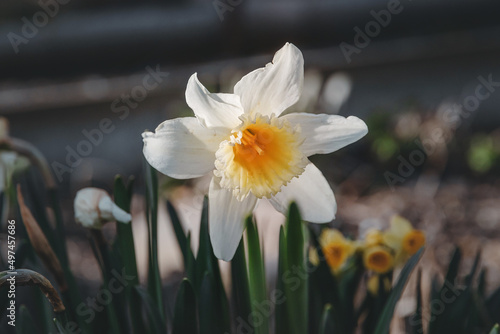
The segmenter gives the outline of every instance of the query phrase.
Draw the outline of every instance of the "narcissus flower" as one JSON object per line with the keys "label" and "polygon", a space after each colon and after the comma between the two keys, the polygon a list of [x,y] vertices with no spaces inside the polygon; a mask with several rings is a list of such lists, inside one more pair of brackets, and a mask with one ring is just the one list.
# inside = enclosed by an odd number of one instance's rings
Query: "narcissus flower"
{"label": "narcissus flower", "polygon": [[84,227],[91,228],[100,229],[105,222],[114,221],[125,223],[131,222],[131,215],[120,208],[114,203],[106,191],[96,188],[84,188],[78,191],[74,201],[75,219],[78,223],[81,223]]}
{"label": "narcissus flower", "polygon": [[366,232],[364,239],[364,245],[365,247],[369,247],[378,245],[382,245],[384,242],[384,235],[380,230],[376,229],[371,229]]}
{"label": "narcissus flower", "polygon": [[356,249],[354,242],[348,239],[344,238],[343,234],[339,231],[334,229],[324,229],[321,234],[319,240],[320,245],[326,261],[331,269],[332,273],[336,273],[345,263],[349,257],[353,254]]}
{"label": "narcissus flower", "polygon": [[366,268],[380,274],[385,273],[389,271],[393,268],[394,264],[394,257],[390,249],[384,246],[374,246],[365,248],[363,255],[363,261]]}
{"label": "narcissus flower", "polygon": [[396,251],[396,261],[399,263],[405,260],[409,256],[414,254],[425,244],[426,238],[423,231],[414,229],[408,220],[396,214],[391,220],[390,224],[390,228],[384,235],[384,243]]}
{"label": "narcissus flower", "polygon": [[148,162],[160,172],[174,178],[183,179],[199,177],[209,173],[213,174],[209,192],[209,214],[210,234],[215,256],[228,261],[232,258],[244,231],[244,217],[251,213],[259,200],[268,199],[277,210],[284,213],[292,200],[297,203],[305,220],[320,223],[332,221],[336,212],[336,202],[330,186],[320,171],[308,160],[308,156],[333,152],[363,137],[367,132],[367,126],[363,121],[353,116],[346,118],[335,115],[296,113],[280,116],[286,109],[296,103],[302,93],[304,73],[302,53],[292,44],[288,43],[274,55],[273,62],[246,75],[235,85],[233,94],[211,93],[199,82],[196,72],[189,80],[186,91],[186,100],[196,117],[179,118],[162,122],[155,131],[143,133],[144,145],[143,152]]}

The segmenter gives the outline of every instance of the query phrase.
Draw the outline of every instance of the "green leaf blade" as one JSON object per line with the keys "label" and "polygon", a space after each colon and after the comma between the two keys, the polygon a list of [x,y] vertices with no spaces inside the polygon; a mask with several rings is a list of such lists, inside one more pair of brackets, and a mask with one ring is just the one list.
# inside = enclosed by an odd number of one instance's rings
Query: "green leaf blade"
{"label": "green leaf blade", "polygon": [[401,272],[399,276],[396,284],[390,294],[388,298],[379,320],[375,329],[374,334],[388,334],[395,307],[397,302],[401,296],[405,287],[409,277],[415,267],[419,261],[421,256],[423,252],[423,248],[422,248],[408,260]]}
{"label": "green leaf blade", "polygon": [[246,232],[248,255],[248,266],[249,278],[250,294],[252,313],[255,312],[261,315],[261,320],[258,324],[254,324],[256,334],[269,334],[269,318],[272,314],[262,314],[263,312],[258,307],[264,303],[268,302],[265,275],[264,262],[261,251],[258,230],[256,225],[253,221],[253,217],[249,216],[246,220]]}
{"label": "green leaf blade", "polygon": [[188,279],[184,279],[181,283],[177,296],[175,305],[172,334],[198,334],[197,321],[197,315],[196,296],[192,284]]}

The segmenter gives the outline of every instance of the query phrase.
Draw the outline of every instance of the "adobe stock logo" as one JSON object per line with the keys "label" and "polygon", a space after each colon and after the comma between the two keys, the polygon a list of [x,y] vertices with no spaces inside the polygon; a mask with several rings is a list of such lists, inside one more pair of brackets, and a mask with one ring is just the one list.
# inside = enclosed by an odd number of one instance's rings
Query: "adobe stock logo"
{"label": "adobe stock logo", "polygon": [[387,9],[383,9],[377,12],[374,9],[369,12],[374,19],[366,23],[363,31],[357,26],[353,29],[356,34],[353,39],[354,45],[344,42],[342,42],[339,46],[348,64],[353,60],[351,58],[353,54],[358,54],[369,45],[372,39],[377,37],[381,33],[382,29],[388,27],[391,22],[393,14],[394,15],[400,14],[403,10],[405,8],[401,5],[400,0],[389,0],[387,4]]}
{"label": "adobe stock logo", "polygon": [[243,0],[214,0],[212,3],[214,7],[214,8],[218,15],[221,22],[223,22],[225,18],[224,16],[226,11],[233,12],[236,7],[242,4]]}
{"label": "adobe stock logo", "polygon": [[38,5],[40,6],[41,10],[34,13],[30,21],[26,16],[20,18],[23,24],[20,30],[20,34],[11,31],[6,35],[15,53],[19,54],[19,46],[22,44],[26,44],[38,35],[39,29],[45,27],[49,23],[50,19],[58,15],[60,9],[60,5],[67,5],[71,0],[39,0]]}
{"label": "adobe stock logo", "polygon": [[115,131],[118,121],[123,121],[128,118],[131,110],[139,107],[140,102],[144,101],[149,95],[154,90],[160,85],[169,74],[168,72],[162,72],[158,64],[155,68],[148,66],[145,68],[146,72],[140,85],[135,86],[127,93],[123,93],[113,101],[110,106],[110,111],[115,114],[113,118],[109,117],[103,117],[91,130],[85,129],[81,131],[83,138],[73,147],[69,145],[65,146],[66,155],[64,161],[52,161],[51,166],[59,182],[63,182],[63,177],[66,173],[71,174],[75,168],[81,165],[84,158],[88,157],[93,153],[94,149],[102,144],[106,136]]}
{"label": "adobe stock logo", "polygon": [[401,153],[397,158],[399,162],[396,172],[384,171],[384,177],[391,190],[395,191],[395,185],[402,184],[411,177],[418,167],[424,164],[428,156],[433,155],[437,148],[448,143],[451,139],[446,134],[448,129],[454,131],[479,108],[481,102],[487,100],[500,86],[500,81],[494,81],[490,73],[486,78],[480,75],[476,78],[478,82],[473,92],[462,99],[462,103],[455,103],[444,110],[441,114],[440,125],[432,129],[427,138],[416,138],[414,141],[417,147],[409,153],[406,159]]}

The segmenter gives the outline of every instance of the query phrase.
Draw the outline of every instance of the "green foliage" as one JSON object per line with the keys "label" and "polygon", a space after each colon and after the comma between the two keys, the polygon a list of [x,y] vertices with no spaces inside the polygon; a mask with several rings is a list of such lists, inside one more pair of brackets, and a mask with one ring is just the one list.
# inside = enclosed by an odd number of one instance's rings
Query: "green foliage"
{"label": "green foliage", "polygon": [[[239,318],[247,322],[251,313],[251,303],[248,272],[243,239],[240,242],[233,259],[231,263],[232,292],[234,304],[236,318]],[[250,322],[248,325],[250,330],[255,330]]]}
{"label": "green foliage", "polygon": [[396,284],[389,295],[375,329],[375,334],[384,334],[389,333],[390,323],[391,322],[396,304],[402,294],[411,273],[417,264],[423,252],[423,249],[420,249],[417,253],[413,255],[411,259],[406,263],[399,276],[398,280]]}
{"label": "green foliage", "polygon": [[146,172],[145,171],[146,191],[146,213],[148,224],[149,246],[149,256],[148,289],[153,299],[156,303],[163,317],[164,312],[163,301],[161,287],[161,280],[158,261],[158,183],[156,170],[152,167],[144,160]]}
{"label": "green foliage", "polygon": [[[167,207],[174,229],[177,240],[183,255],[185,270],[185,274],[196,296],[196,304],[198,305],[196,315],[191,321],[199,320],[199,329],[200,333],[230,333],[230,327],[229,304],[225,292],[220,272],[217,258],[214,255],[208,231],[208,202],[206,198],[203,205],[200,225],[199,244],[198,252],[195,258],[192,252],[190,243],[191,237],[189,233],[186,237],[183,230],[181,222],[175,209],[171,203],[167,201]],[[176,316],[174,312],[174,320]]]}
{"label": "green foliage", "polygon": [[420,279],[417,283],[417,308],[415,313],[409,317],[408,321],[410,329],[413,333],[418,333],[427,323],[428,333],[433,334],[448,332],[463,334],[481,332],[487,332],[495,322],[499,321],[500,299],[500,289],[495,291],[486,299],[485,294],[485,271],[481,270],[477,276],[480,262],[480,253],[478,252],[469,273],[463,278],[459,276],[462,257],[460,249],[456,248],[450,260],[444,282],[440,283],[437,277],[433,279],[430,297],[429,314],[422,312],[423,306]]}
{"label": "green foliage", "polygon": [[[394,271],[376,274],[367,270],[364,265],[361,250],[352,254],[340,270],[332,270],[327,263],[315,231],[302,221],[298,206],[292,202],[288,211],[286,224],[280,227],[277,284],[271,288],[266,280],[265,259],[257,226],[252,215],[246,218],[246,232],[241,240],[231,263],[231,304],[226,294],[218,261],[214,254],[209,234],[208,199],[204,200],[198,237],[186,232],[173,204],[167,200],[166,206],[184,262],[184,276],[176,292],[175,303],[165,302],[164,285],[160,277],[158,259],[158,208],[160,204],[156,171],[146,164],[145,170],[148,234],[148,262],[147,285],[140,284],[131,222],[118,222],[116,238],[109,243],[98,230],[89,233],[93,249],[102,274],[101,290],[109,290],[116,273],[124,273],[128,278],[122,289],[112,293],[112,299],[89,321],[77,309],[83,302],[71,271],[66,265],[64,274],[70,289],[61,292],[67,311],[54,314],[43,295],[35,296],[35,307],[21,307],[18,313],[20,325],[15,329],[19,333],[48,333],[56,329],[60,333],[71,333],[80,328],[82,334],[99,333],[153,333],[212,334],[238,332],[308,334],[322,334],[343,333],[384,334],[388,333],[396,304],[422,254],[422,249],[406,262],[393,286],[384,284],[392,281]],[[480,254],[478,254],[470,271],[464,278],[459,277],[462,256],[457,248],[451,259],[444,283],[434,278],[430,301],[448,296],[442,312],[428,315],[424,313],[420,271],[417,277],[417,308],[407,321],[410,332],[420,334],[427,325],[429,334],[448,332],[459,333],[487,332],[498,333],[498,325],[491,329],[493,324],[500,321],[500,288],[486,297],[486,272],[480,269]],[[67,263],[63,227],[60,211],[57,215],[55,228],[50,225],[41,206],[34,205],[34,212],[62,265]],[[119,175],[114,181],[114,200],[125,212],[130,210],[133,182],[126,183]],[[43,271],[26,238],[20,238],[18,245],[18,263],[23,264],[27,258]],[[375,275],[378,280],[377,293],[367,293],[364,284]],[[192,253],[191,242],[192,237],[197,237],[199,246],[197,254]],[[53,190],[51,205],[56,211],[60,210]],[[310,247],[317,254],[318,262],[307,256]],[[27,193],[32,201],[38,195],[36,191]],[[0,295],[0,306],[6,303],[3,291]],[[174,305],[170,311],[165,305]]]}
{"label": "green foliage", "polygon": [[198,332],[196,317],[197,318],[196,296],[192,284],[186,277],[181,283],[177,296],[174,313],[172,334],[197,334]]}
{"label": "green foliage", "polygon": [[286,244],[280,248],[280,256],[283,256],[281,270],[278,275],[278,280],[282,280],[286,299],[285,305],[286,307],[286,317],[288,320],[288,333],[299,334],[307,334],[308,313],[307,308],[308,303],[307,284],[308,277],[305,256],[305,229],[302,223],[298,207],[295,203],[292,203],[289,209],[287,221],[285,227],[284,239],[279,240]]}
{"label": "green foliage", "polygon": [[269,320],[270,312],[262,312],[261,307],[269,308],[269,301],[267,297],[266,281],[265,277],[264,260],[261,253],[259,237],[257,226],[253,220],[252,216],[249,216],[246,221],[247,230],[246,232],[248,252],[248,262],[249,284],[249,288],[252,314],[259,315],[254,325],[255,333],[260,334],[264,334],[269,333]]}
{"label": "green foliage", "polygon": [[16,327],[16,333],[19,334],[27,334],[36,333],[36,330],[34,321],[29,311],[24,304],[19,309],[18,325]]}

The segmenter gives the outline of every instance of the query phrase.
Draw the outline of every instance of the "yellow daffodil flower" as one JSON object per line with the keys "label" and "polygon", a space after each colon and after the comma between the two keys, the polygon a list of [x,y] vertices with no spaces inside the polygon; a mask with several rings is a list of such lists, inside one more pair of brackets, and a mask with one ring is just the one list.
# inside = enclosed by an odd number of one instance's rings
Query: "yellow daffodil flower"
{"label": "yellow daffodil flower", "polygon": [[188,81],[186,92],[186,100],[196,116],[168,120],[159,125],[155,131],[143,133],[144,146],[143,153],[149,163],[160,172],[174,178],[183,179],[199,177],[209,173],[213,175],[209,189],[209,213],[210,235],[215,255],[219,258],[228,261],[232,259],[245,227],[244,218],[254,210],[258,200],[267,199],[280,212],[286,212],[291,201],[295,201],[300,209],[304,220],[319,223],[329,222],[335,217],[336,203],[333,192],[324,176],[307,158],[312,155],[330,153],[358,140],[367,133],[367,126],[362,120],[352,116],[346,118],[338,115],[292,113],[281,116],[284,111],[297,102],[302,92],[304,76],[303,57],[299,49],[288,43],[275,54],[272,62],[247,74],[235,85],[233,94],[219,93],[210,93],[199,81],[195,72]]}
{"label": "yellow daffodil flower", "polygon": [[339,231],[334,229],[324,229],[321,234],[319,240],[320,245],[326,261],[331,269],[332,273],[336,273],[344,265],[346,261],[354,252],[356,248],[354,244],[351,240],[344,238],[343,234]]}
{"label": "yellow daffodil flower", "polygon": [[374,228],[367,231],[364,238],[364,247],[368,247],[385,244],[384,243],[384,237],[383,233],[379,230]]}
{"label": "yellow daffodil flower", "polygon": [[317,249],[313,247],[310,247],[309,250],[309,262],[314,266],[318,266],[320,263],[319,255]]}
{"label": "yellow daffodil flower", "polygon": [[408,220],[398,215],[396,215],[391,219],[390,228],[384,235],[384,243],[396,251],[396,262],[400,263],[406,260],[407,257],[413,255],[425,244],[426,238],[423,231],[414,229]]}
{"label": "yellow daffodil flower", "polygon": [[390,249],[384,246],[374,246],[365,248],[363,255],[363,261],[366,268],[380,274],[385,273],[389,271],[393,268],[394,264],[394,257]]}

